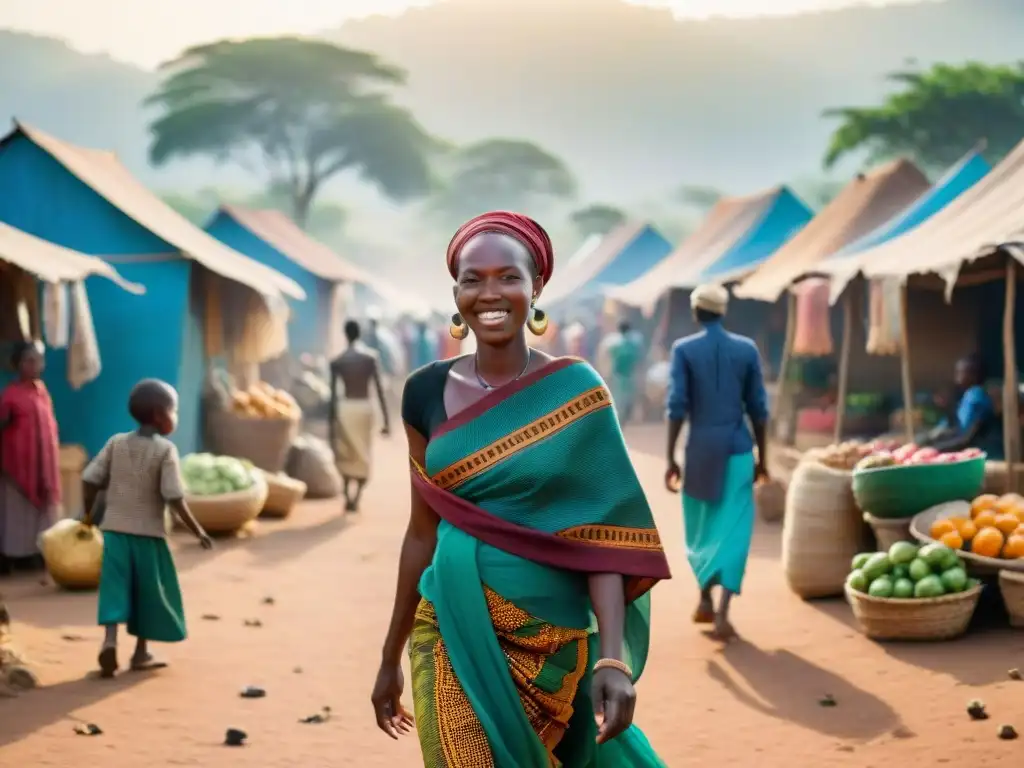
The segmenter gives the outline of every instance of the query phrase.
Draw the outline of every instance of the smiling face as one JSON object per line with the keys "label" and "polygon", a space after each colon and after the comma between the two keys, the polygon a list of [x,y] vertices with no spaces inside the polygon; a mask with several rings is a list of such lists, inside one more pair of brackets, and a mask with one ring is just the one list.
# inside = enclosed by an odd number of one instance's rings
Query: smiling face
{"label": "smiling face", "polygon": [[521,334],[529,315],[531,300],[539,295],[541,285],[528,249],[515,238],[495,233],[483,233],[469,241],[459,255],[457,280],[454,292],[457,309],[480,343],[495,346],[503,346]]}

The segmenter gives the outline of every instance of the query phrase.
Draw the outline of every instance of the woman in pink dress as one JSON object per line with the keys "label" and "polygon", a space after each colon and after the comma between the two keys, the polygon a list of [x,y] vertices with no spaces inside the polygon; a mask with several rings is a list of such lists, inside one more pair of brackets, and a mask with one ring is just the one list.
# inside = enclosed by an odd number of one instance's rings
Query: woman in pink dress
{"label": "woman in pink dress", "polygon": [[39,534],[56,522],[61,498],[58,433],[51,398],[41,378],[44,360],[39,345],[20,341],[13,351],[11,361],[18,377],[0,393],[0,571],[9,571],[13,568],[42,568],[37,542]]}

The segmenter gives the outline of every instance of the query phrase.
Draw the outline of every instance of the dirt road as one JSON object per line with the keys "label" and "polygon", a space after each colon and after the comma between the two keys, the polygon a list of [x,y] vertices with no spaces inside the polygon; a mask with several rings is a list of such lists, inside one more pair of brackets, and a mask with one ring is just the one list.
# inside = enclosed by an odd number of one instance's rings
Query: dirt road
{"label": "dirt road", "polygon": [[[338,503],[307,503],[286,523],[264,523],[253,539],[225,542],[209,555],[182,539],[178,555],[191,632],[188,643],[159,649],[173,666],[151,675],[125,674],[110,683],[89,679],[100,635],[94,623],[95,596],[62,594],[32,578],[5,585],[18,642],[29,652],[44,686],[16,700],[0,700],[0,766],[138,768],[145,766],[376,767],[418,765],[414,736],[395,744],[375,729],[368,699],[390,606],[408,494],[400,440],[380,445],[379,475],[368,491],[360,517],[343,521]],[[895,762],[979,767],[1022,765],[1024,741],[1000,742],[995,735],[998,725],[1012,721],[1024,732],[1024,683],[1007,680],[1007,668],[1024,666],[1024,636],[1005,630],[978,631],[965,641],[929,646],[879,646],[864,639],[851,627],[848,608],[841,601],[805,604],[788,594],[780,572],[778,527],[757,531],[745,593],[735,606],[735,624],[746,639],[721,650],[687,622],[695,596],[684,558],[678,498],[660,492],[660,435],[634,434],[635,458],[669,548],[675,579],[657,587],[651,656],[640,687],[637,719],[669,766],[808,768],[822,764],[877,768]],[[983,698],[993,718],[973,724],[963,710],[971,698]],[[230,726],[249,732],[249,746],[232,750],[219,744]],[[72,729],[77,722],[97,723],[105,733],[95,737],[77,736]],[[297,722],[327,705],[333,717],[321,726]],[[265,700],[245,700],[237,694],[247,684],[267,689]],[[837,700],[834,708],[818,704],[826,694]]]}

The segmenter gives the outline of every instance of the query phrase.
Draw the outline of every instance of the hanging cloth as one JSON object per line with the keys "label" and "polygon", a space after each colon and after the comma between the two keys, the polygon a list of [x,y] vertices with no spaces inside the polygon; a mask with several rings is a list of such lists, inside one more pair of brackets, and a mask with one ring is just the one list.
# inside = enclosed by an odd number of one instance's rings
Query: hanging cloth
{"label": "hanging cloth", "polygon": [[67,363],[68,380],[72,388],[77,390],[98,377],[102,369],[97,340],[87,293],[84,282],[78,281],[71,286],[71,309],[73,325]]}
{"label": "hanging cloth", "polygon": [[811,357],[824,357],[832,354],[834,348],[831,331],[829,311],[829,296],[830,286],[827,280],[814,278],[804,281],[792,289],[797,295],[796,310],[796,325],[792,352],[794,356]]}
{"label": "hanging cloth", "polygon": [[55,283],[45,282],[43,286],[43,322],[46,345],[54,349],[63,349],[68,346],[70,331],[70,319],[68,289],[67,284],[62,282]]}
{"label": "hanging cloth", "polygon": [[901,310],[902,288],[898,278],[883,278],[870,281],[869,297],[869,329],[866,349],[869,354],[883,356],[896,356],[902,352],[902,314]]}

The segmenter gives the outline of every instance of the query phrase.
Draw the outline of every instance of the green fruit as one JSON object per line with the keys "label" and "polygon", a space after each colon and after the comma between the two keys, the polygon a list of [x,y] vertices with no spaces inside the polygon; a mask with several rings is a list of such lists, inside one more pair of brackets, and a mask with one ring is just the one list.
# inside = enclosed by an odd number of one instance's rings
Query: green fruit
{"label": "green fruit", "polygon": [[875,553],[866,552],[855,555],[851,564],[851,570],[858,570],[862,568],[872,556]]}
{"label": "green fruit", "polygon": [[904,599],[913,597],[914,593],[914,583],[908,578],[899,578],[894,582],[893,589],[893,597]]}
{"label": "green fruit", "polygon": [[963,568],[963,565],[958,553],[954,550],[950,549],[947,556],[946,556],[941,564],[941,570],[946,571],[957,568]]}
{"label": "green fruit", "polygon": [[866,593],[867,591],[869,582],[862,570],[858,569],[851,572],[847,577],[846,584],[852,589],[859,592]]}
{"label": "green fruit", "polygon": [[966,586],[966,590],[973,589],[981,584],[981,581],[975,578],[968,578]]}
{"label": "green fruit", "polygon": [[892,564],[889,559],[887,553],[881,552],[872,555],[862,567],[862,569],[870,582],[890,572],[892,568]]}
{"label": "green fruit", "polygon": [[894,586],[892,580],[887,576],[884,575],[872,581],[868,589],[868,594],[873,597],[882,598],[890,598],[893,596]]}
{"label": "green fruit", "polygon": [[963,591],[967,588],[968,580],[966,571],[961,567],[955,567],[943,572],[940,577],[944,588],[948,593],[954,593]]}
{"label": "green fruit", "polygon": [[893,544],[888,551],[889,560],[895,565],[901,565],[908,564],[918,556],[918,547],[910,542],[904,541],[900,541]]}
{"label": "green fruit", "polygon": [[908,567],[908,575],[914,582],[918,582],[931,574],[931,569],[927,562],[919,557],[912,561]]}
{"label": "green fruit", "polygon": [[945,589],[939,576],[933,574],[925,577],[916,583],[914,589],[914,598],[932,598],[941,596],[945,593]]}
{"label": "green fruit", "polygon": [[894,580],[897,580],[903,578],[909,578],[909,566],[905,564],[894,565],[891,575]]}
{"label": "green fruit", "polygon": [[938,543],[934,543],[923,546],[917,556],[929,564],[933,570],[944,570],[943,565],[950,561],[950,556],[957,556],[954,551],[942,544]]}

